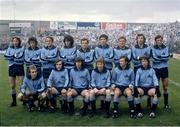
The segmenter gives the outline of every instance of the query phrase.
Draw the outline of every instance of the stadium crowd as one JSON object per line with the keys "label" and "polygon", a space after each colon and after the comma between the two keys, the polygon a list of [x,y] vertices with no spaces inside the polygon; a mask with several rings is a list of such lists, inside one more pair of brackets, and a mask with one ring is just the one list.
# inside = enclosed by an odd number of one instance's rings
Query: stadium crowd
{"label": "stadium crowd", "polygon": [[[52,36],[54,39],[55,43],[61,47],[64,44],[62,43],[64,35],[68,34],[73,36],[75,41],[75,44],[78,45],[80,44],[80,40],[84,37],[88,38],[92,47],[95,47],[98,43],[98,37],[102,34],[107,34],[109,37],[109,41],[110,45],[114,47],[115,46],[117,45],[117,41],[120,36],[125,36],[127,39],[127,43],[130,47],[134,45],[135,45],[135,38],[138,33],[142,33],[145,35],[146,39],[146,43],[149,45],[153,45],[154,41],[153,38],[158,34],[163,35],[164,41],[166,44],[170,46],[170,50],[174,52],[179,53],[180,41],[180,30],[179,32],[180,27],[180,23],[179,22],[176,22],[172,23],[158,23],[136,24],[130,23],[124,28],[126,29],[108,30],[99,29],[95,30],[94,29],[82,30],[61,30],[63,29],[55,30],[51,30],[40,32],[34,32],[37,34],[32,33],[31,35],[36,37],[40,45],[44,44],[44,39],[45,41],[46,36]],[[10,36],[8,35],[2,35],[4,36],[0,36],[0,49],[2,50],[7,48],[10,42]],[[22,44],[26,46],[29,36],[25,36],[23,35],[21,36]]]}

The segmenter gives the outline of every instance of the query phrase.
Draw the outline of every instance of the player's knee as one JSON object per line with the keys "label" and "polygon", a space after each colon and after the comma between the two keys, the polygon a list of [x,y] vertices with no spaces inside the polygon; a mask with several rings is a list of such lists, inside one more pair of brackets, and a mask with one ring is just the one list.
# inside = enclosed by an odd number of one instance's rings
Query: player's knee
{"label": "player's knee", "polygon": [[67,95],[66,92],[61,92],[61,93],[62,96],[66,96]]}
{"label": "player's knee", "polygon": [[121,94],[121,92],[116,90],[114,92],[114,96],[120,96]]}
{"label": "player's knee", "polygon": [[17,97],[18,99],[18,100],[22,101],[23,99],[23,94],[21,93],[19,93]]}
{"label": "player's knee", "polygon": [[72,92],[68,92],[67,95],[69,97],[71,97],[72,96]]}
{"label": "player's knee", "polygon": [[143,90],[138,88],[138,92],[140,95],[144,95],[144,91]]}
{"label": "player's knee", "polygon": [[48,94],[52,93],[51,92],[51,88],[48,88],[47,91]]}
{"label": "player's knee", "polygon": [[154,96],[155,95],[155,91],[157,90],[154,89],[150,89],[148,92],[149,97],[150,96]]}
{"label": "player's knee", "polygon": [[106,95],[109,95],[111,91],[109,90],[111,89],[107,89],[106,91]]}
{"label": "player's knee", "polygon": [[26,96],[30,96],[32,94],[28,91],[26,91]]}
{"label": "player's knee", "polygon": [[41,99],[45,99],[47,96],[45,92],[43,92],[40,96],[43,98]]}
{"label": "player's knee", "polygon": [[132,91],[129,89],[128,88],[125,92],[126,95],[128,96],[132,96]]}
{"label": "player's knee", "polygon": [[66,95],[67,92],[66,89],[62,89],[61,93],[62,95]]}
{"label": "player's knee", "polygon": [[90,90],[89,94],[90,92],[90,96],[93,96],[95,94],[94,90]]}
{"label": "player's knee", "polygon": [[51,93],[57,95],[55,94],[59,94],[58,90],[56,88],[52,88]]}
{"label": "player's knee", "polygon": [[84,92],[86,93],[84,94],[87,99],[89,97],[89,93],[88,92]]}

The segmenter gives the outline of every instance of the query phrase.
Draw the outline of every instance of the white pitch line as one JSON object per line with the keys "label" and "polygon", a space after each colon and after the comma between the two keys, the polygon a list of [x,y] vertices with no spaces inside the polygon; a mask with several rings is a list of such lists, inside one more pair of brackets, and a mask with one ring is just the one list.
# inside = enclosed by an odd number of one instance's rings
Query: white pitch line
{"label": "white pitch line", "polygon": [[170,82],[178,87],[180,87],[180,84],[170,79],[169,80]]}

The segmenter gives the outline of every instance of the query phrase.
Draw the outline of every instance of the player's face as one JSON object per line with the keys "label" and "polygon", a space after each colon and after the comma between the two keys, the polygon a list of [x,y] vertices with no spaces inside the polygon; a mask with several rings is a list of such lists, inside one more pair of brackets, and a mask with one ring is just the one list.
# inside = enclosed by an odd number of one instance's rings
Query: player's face
{"label": "player's face", "polygon": [[35,69],[31,69],[30,71],[30,75],[32,79],[35,79],[37,76],[37,70]]}
{"label": "player's face", "polygon": [[81,42],[81,48],[83,49],[87,49],[88,47],[88,42],[85,40]]}
{"label": "player's face", "polygon": [[162,38],[158,38],[157,40],[156,38],[156,44],[159,46],[161,46],[163,42]]}
{"label": "player's face", "polygon": [[65,40],[65,45],[66,47],[70,47],[71,43],[69,40]]}
{"label": "player's face", "polygon": [[76,67],[77,69],[81,69],[82,65],[82,63],[83,62],[80,61],[76,62]]}
{"label": "player's face", "polygon": [[47,46],[50,47],[51,47],[53,43],[51,39],[50,38],[46,38],[46,40],[45,41]]}
{"label": "player's face", "polygon": [[30,47],[34,49],[36,47],[36,43],[34,41],[30,41]]}
{"label": "player's face", "polygon": [[143,60],[142,58],[141,63],[143,67],[143,68],[147,68],[148,66],[148,61],[144,59]]}
{"label": "player's face", "polygon": [[126,43],[125,39],[119,39],[119,44],[118,42],[119,46],[120,47],[122,48],[125,47],[125,43]]}
{"label": "player's face", "polygon": [[56,68],[57,70],[61,70],[62,66],[62,61],[60,61],[56,63]]}
{"label": "player's face", "polygon": [[126,63],[127,64],[124,58],[123,58],[119,60],[120,64],[120,65],[122,68],[126,67]]}
{"label": "player's face", "polygon": [[142,36],[138,36],[137,41],[139,45],[143,45],[144,43],[144,37]]}
{"label": "player's face", "polygon": [[14,38],[12,41],[14,47],[18,47],[18,46],[20,42],[16,39],[18,38]]}
{"label": "player's face", "polygon": [[107,44],[107,39],[103,37],[101,37],[100,40],[100,44],[104,45]]}
{"label": "player's face", "polygon": [[101,62],[97,62],[97,67],[100,72],[103,71],[104,67],[104,64]]}

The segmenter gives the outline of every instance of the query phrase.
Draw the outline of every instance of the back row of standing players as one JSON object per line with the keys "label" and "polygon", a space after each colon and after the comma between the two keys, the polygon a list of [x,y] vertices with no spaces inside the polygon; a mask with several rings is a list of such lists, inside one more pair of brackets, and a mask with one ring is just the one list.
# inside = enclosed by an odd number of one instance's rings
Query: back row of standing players
{"label": "back row of standing players", "polygon": [[[96,93],[102,94],[104,92],[106,96],[106,101],[102,100],[101,103],[102,108],[104,105],[107,112],[106,115],[109,116],[109,108],[110,102],[108,95],[108,87],[112,87],[115,95],[113,101],[114,107],[113,116],[116,117],[118,116],[118,106],[120,93],[124,94],[129,97],[128,101],[130,109],[130,115],[133,116],[134,108],[132,105],[132,99],[135,103],[137,108],[138,116],[140,117],[142,116],[142,112],[139,100],[137,99],[140,94],[150,94],[155,93],[152,95],[159,93],[159,84],[156,79],[156,76],[159,82],[162,78],[164,101],[164,107],[169,109],[168,100],[168,69],[169,51],[168,47],[163,44],[163,38],[160,34],[155,37],[155,43],[153,47],[150,47],[145,44],[146,40],[144,34],[138,34],[136,38],[137,43],[133,48],[126,47],[126,38],[122,36],[118,40],[118,44],[117,48],[113,48],[108,45],[108,35],[102,34],[99,38],[99,44],[94,50],[89,48],[88,43],[88,39],[84,38],[81,41],[81,46],[78,50],[74,45],[74,40],[72,36],[68,35],[64,37],[64,47],[59,49],[53,45],[53,37],[46,37],[46,46],[41,49],[37,47],[38,43],[35,37],[33,37],[28,40],[29,47],[26,49],[21,46],[21,39],[17,37],[13,37],[11,46],[7,50],[5,54],[5,58],[9,60],[9,73],[11,88],[12,102],[9,106],[16,106],[16,76],[18,76],[21,82],[26,79],[30,77],[32,78],[31,71],[29,68],[32,64],[36,66],[38,75],[39,77],[41,74],[45,82],[45,87],[38,90],[41,92],[47,87],[51,86],[55,83],[53,81],[48,85],[48,80],[51,73],[53,69],[57,70],[56,66],[54,66],[55,60],[57,64],[57,59],[61,60],[65,69],[68,72],[70,83],[66,83],[66,87],[73,88],[71,80],[78,80],[78,74],[72,73],[78,68],[75,63],[75,59],[77,58],[76,62],[80,61],[84,63],[84,67],[88,70],[91,75],[91,82],[89,86],[91,89],[98,88],[92,91]],[[128,78],[128,74],[122,73],[125,74],[121,77],[119,70],[123,70],[120,60],[123,59],[126,64],[127,69],[132,60],[134,66],[134,70],[133,74],[135,73],[138,82],[134,81],[134,77],[132,82],[130,77]],[[110,81],[108,86],[107,82],[105,86],[102,86],[106,89],[101,90],[103,80],[109,81],[107,75],[103,78],[99,69],[98,68],[94,69],[94,61],[96,61],[96,66],[99,63],[103,63],[105,70],[101,72],[113,74],[109,78],[110,79],[112,78],[112,82]],[[82,94],[86,96],[87,90],[85,93],[83,87],[79,87],[78,83],[74,91],[70,89],[71,97],[68,94],[69,88],[67,91],[64,107],[66,107],[66,99],[68,102],[72,102],[72,96],[76,94]],[[149,97],[148,101],[148,105],[150,105],[152,109],[150,116],[155,116],[154,110],[157,104],[157,97],[155,97],[151,105]],[[135,97],[136,96],[134,100],[127,95],[129,91],[125,89],[117,86],[127,86],[133,89]],[[85,114],[87,106],[88,100],[85,96],[84,102],[84,109],[82,114]],[[149,71],[144,71],[143,64],[143,60],[147,61],[148,69],[146,68]],[[23,66],[24,62],[26,65],[26,78],[24,78],[24,71]],[[91,96],[92,108],[93,109],[95,108],[93,100],[95,99]],[[73,104],[69,103],[69,107],[71,107],[70,112],[73,112]],[[21,86],[21,92],[25,97],[25,91]],[[98,78],[93,82],[95,83],[92,87],[93,74],[95,78]],[[152,61],[152,67],[150,67],[149,59],[153,60]],[[54,103],[51,96],[48,96],[53,104]],[[100,72],[100,76],[93,73]],[[115,69],[113,69],[113,62],[115,66]],[[54,75],[54,80],[56,80],[56,75]],[[151,88],[155,88],[153,93]],[[62,92],[61,89],[56,91]],[[51,90],[46,90],[53,92],[52,88]],[[81,58],[83,61],[77,59]],[[23,81],[22,86],[25,85]],[[48,94],[46,91],[46,95],[52,95]],[[93,110],[94,113],[97,111]],[[154,73],[156,75],[154,78]],[[83,77],[86,79],[88,77]],[[122,83],[125,82],[125,85]],[[81,73],[79,76],[81,77]]]}

